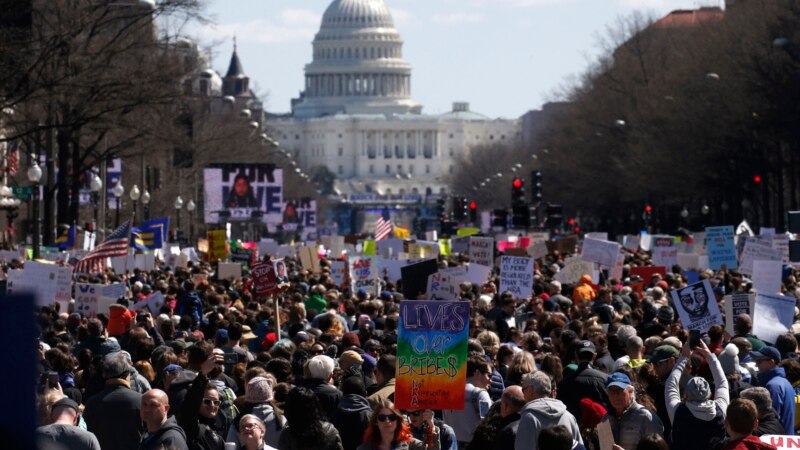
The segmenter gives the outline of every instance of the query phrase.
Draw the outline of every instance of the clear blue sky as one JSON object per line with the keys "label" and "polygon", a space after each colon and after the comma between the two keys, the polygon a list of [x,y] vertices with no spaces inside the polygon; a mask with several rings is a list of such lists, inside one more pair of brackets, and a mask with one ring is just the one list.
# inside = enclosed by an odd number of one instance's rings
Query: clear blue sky
{"label": "clear blue sky", "polygon": [[[453,101],[469,101],[473,110],[494,117],[516,117],[557,97],[559,89],[584,70],[601,52],[599,40],[616,21],[638,10],[660,17],[675,9],[692,9],[700,5],[719,5],[718,0],[384,0],[393,14],[396,27],[404,40],[404,59],[412,65],[412,98],[423,104],[425,113],[441,113],[449,110]],[[303,85],[303,66],[311,61],[311,42],[320,25],[321,16],[332,0],[209,0],[207,12],[216,24],[189,31],[202,46],[210,48],[213,58],[211,66],[224,74],[232,49],[232,37],[236,34],[239,54],[244,68],[270,112],[290,111],[290,99],[297,96]]]}

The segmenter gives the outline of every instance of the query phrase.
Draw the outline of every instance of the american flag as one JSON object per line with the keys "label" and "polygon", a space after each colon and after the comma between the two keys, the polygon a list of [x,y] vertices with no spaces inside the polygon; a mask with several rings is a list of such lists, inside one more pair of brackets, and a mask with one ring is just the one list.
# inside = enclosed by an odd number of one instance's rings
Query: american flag
{"label": "american flag", "polygon": [[131,230],[131,221],[127,221],[111,233],[102,244],[98,245],[76,264],[73,272],[91,274],[102,272],[105,270],[105,266],[106,258],[122,256],[127,256]]}
{"label": "american flag", "polygon": [[377,219],[376,223],[375,232],[375,240],[378,241],[387,238],[393,230],[393,225],[391,219],[386,220],[382,216]]}
{"label": "american flag", "polygon": [[13,175],[18,172],[19,165],[18,144],[18,140],[13,140],[7,143],[6,158],[6,169],[7,173]]}

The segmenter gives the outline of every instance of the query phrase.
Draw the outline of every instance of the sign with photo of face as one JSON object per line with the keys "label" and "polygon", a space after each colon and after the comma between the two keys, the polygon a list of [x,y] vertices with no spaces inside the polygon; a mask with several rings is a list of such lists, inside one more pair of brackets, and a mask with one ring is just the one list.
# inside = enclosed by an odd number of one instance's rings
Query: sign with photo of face
{"label": "sign with photo of face", "polygon": [[282,223],[284,210],[282,170],[270,164],[221,164],[205,167],[204,172],[204,191],[205,195],[204,214],[205,223],[214,223],[240,221],[256,221],[273,224]]}
{"label": "sign with photo of face", "polygon": [[723,324],[718,304],[715,297],[711,284],[707,279],[680,289],[676,289],[671,291],[672,300],[681,320],[682,325],[687,329],[695,329],[705,332],[714,324]]}

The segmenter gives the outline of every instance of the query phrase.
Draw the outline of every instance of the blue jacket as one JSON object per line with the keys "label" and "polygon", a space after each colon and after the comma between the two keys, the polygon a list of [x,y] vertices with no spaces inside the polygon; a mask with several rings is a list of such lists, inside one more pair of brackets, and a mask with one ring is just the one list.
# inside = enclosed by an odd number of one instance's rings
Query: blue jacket
{"label": "blue jacket", "polygon": [[188,291],[180,295],[177,302],[175,314],[179,316],[188,315],[192,317],[194,326],[195,325],[199,324],[202,316],[202,303],[196,291]]}
{"label": "blue jacket", "polygon": [[794,389],[786,377],[785,370],[781,367],[777,367],[765,372],[757,374],[759,383],[767,389],[771,395],[773,408],[776,412],[787,434],[794,434],[795,410],[795,394]]}

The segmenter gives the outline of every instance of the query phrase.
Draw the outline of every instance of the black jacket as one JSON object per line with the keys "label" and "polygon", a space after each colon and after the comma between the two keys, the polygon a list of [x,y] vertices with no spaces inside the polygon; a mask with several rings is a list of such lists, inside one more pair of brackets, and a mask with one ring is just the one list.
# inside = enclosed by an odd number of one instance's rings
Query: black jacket
{"label": "black jacket", "polygon": [[208,378],[202,373],[198,373],[196,378],[187,392],[180,409],[177,414],[177,423],[183,430],[185,434],[188,447],[192,450],[224,450],[225,439],[215,428],[206,421],[201,422],[199,412],[206,386],[209,382]]}
{"label": "black jacket", "polygon": [[108,385],[105,389],[98,393],[88,400],[83,416],[86,421],[88,430],[96,435],[101,448],[117,449],[121,450],[136,449],[140,440],[142,428],[140,413],[142,394],[132,390],[122,385]]}
{"label": "black jacket", "polygon": [[371,409],[366,398],[356,394],[345,394],[339,403],[338,409],[334,414],[331,421],[340,434],[344,450],[354,450],[362,443],[364,432],[368,425]]}
{"label": "black jacket", "polygon": [[608,376],[605,373],[591,367],[589,363],[583,362],[578,367],[577,371],[564,379],[560,384],[558,390],[558,399],[562,401],[566,406],[568,411],[573,414],[580,424],[581,416],[580,401],[584,398],[588,398],[595,402],[608,407],[608,399],[605,387]]}
{"label": "black jacket", "polygon": [[183,430],[177,423],[174,417],[169,417],[159,430],[151,434],[149,433],[144,435],[139,445],[139,450],[159,450],[163,449],[178,450],[189,450],[186,441],[186,436]]}
{"label": "black jacket", "polygon": [[178,412],[190,388],[198,373],[192,370],[186,369],[181,371],[172,382],[167,392],[169,399],[169,415],[172,416]]}
{"label": "black jacket", "polygon": [[491,450],[500,450],[513,449],[515,446],[515,441],[519,425],[520,417],[521,417],[519,413],[514,413],[504,418],[503,417],[502,427],[498,433],[494,444]]}
{"label": "black jacket", "polygon": [[323,442],[312,447],[296,442],[293,438],[290,431],[290,427],[284,428],[279,439],[278,450],[306,450],[313,447],[316,450],[343,450],[342,443],[339,433],[336,428],[328,422],[323,422],[322,427],[324,435]]}
{"label": "black jacket", "polygon": [[785,435],[786,432],[777,415],[774,411],[769,411],[764,417],[759,418],[758,427],[753,433],[756,436],[768,435],[772,434],[777,435]]}
{"label": "black jacket", "polygon": [[316,379],[305,379],[303,385],[307,388],[313,391],[317,398],[320,402],[329,420],[334,416],[342,397],[342,392],[335,387],[320,380]]}

